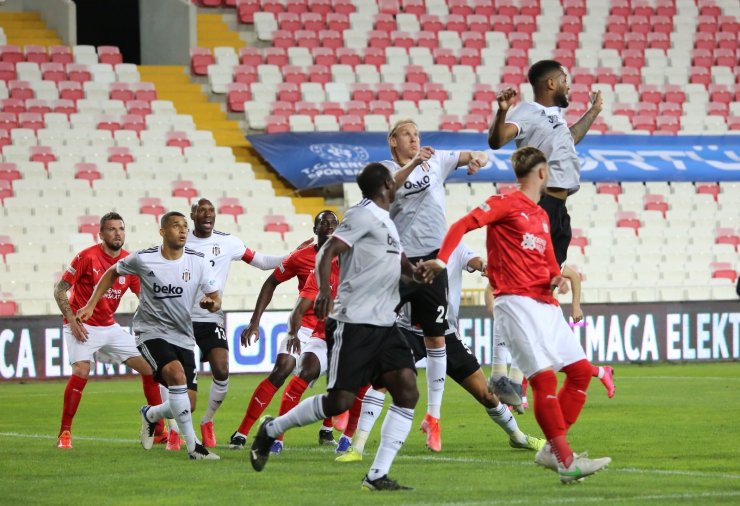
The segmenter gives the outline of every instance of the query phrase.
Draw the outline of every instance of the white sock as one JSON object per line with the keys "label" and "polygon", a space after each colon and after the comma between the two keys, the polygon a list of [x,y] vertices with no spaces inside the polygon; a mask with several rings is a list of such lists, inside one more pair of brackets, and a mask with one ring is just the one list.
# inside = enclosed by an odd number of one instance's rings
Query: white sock
{"label": "white sock", "polygon": [[603,367],[601,366],[599,366],[598,369],[598,378],[600,379],[604,377],[605,371]]}
{"label": "white sock", "polygon": [[401,408],[391,404],[383,423],[381,430],[381,435],[380,444],[373,463],[368,473],[368,479],[374,480],[388,474],[391,465],[396,455],[405,441],[410,431],[413,422],[414,410],[406,408]]}
{"label": "white sock", "polygon": [[[177,423],[174,419],[170,417],[166,417],[166,422],[169,430],[172,430],[176,432],[180,432],[178,428]],[[171,413],[170,416],[172,416]]]}
{"label": "white sock", "polygon": [[521,384],[522,384],[523,378],[523,374],[521,370],[514,366],[512,366],[509,373],[509,378],[512,383]]}
{"label": "white sock", "polygon": [[[167,405],[166,407],[166,411],[156,411],[163,415],[159,418],[164,418],[167,425],[168,430],[178,432],[177,423],[172,417],[169,406],[169,392],[168,388],[160,384],[159,383],[159,388],[161,397],[163,402],[161,406]],[[154,412],[152,407],[149,411],[149,417],[150,419],[154,417],[153,414]]]}
{"label": "white sock", "polygon": [[201,423],[203,424],[212,420],[215,413],[221,405],[226,396],[228,389],[228,379],[221,381],[213,379],[211,384],[207,408],[202,418]]}
{"label": "white sock", "polygon": [[494,363],[492,367],[491,377],[494,381],[498,381],[502,377],[507,376],[507,363]]}
{"label": "white sock", "polygon": [[304,426],[326,418],[323,408],[323,395],[316,395],[304,400],[285,414],[278,417],[267,425],[266,429],[269,437],[276,437],[288,430],[295,427]]}
{"label": "white sock", "polygon": [[509,435],[517,435],[517,433],[521,434],[515,418],[504,403],[499,403],[495,408],[487,408],[486,411],[491,419],[505,431]]}
{"label": "white sock", "polygon": [[169,392],[168,388],[160,384],[159,383],[159,387],[160,393],[163,403],[167,402],[169,398]]}
{"label": "white sock", "polygon": [[146,418],[151,422],[156,422],[163,418],[168,419],[168,421],[172,419],[172,414],[170,405],[169,400],[159,405],[155,406],[151,406],[147,412]]}
{"label": "white sock", "polygon": [[192,423],[192,418],[189,399],[186,384],[179,386],[171,386],[169,390],[169,399],[170,407],[173,416],[177,422],[180,434],[185,440],[188,452],[194,452],[197,441]]}
{"label": "white sock", "polygon": [[439,419],[441,414],[441,407],[444,390],[445,380],[447,367],[446,346],[439,348],[427,348],[427,378],[428,404],[427,413],[433,417]]}
{"label": "white sock", "polygon": [[361,415],[358,422],[358,431],[355,436],[353,443],[353,447],[360,453],[364,453],[364,446],[375,423],[382,411],[385,399],[385,393],[371,388],[367,390],[363,401],[361,411]]}

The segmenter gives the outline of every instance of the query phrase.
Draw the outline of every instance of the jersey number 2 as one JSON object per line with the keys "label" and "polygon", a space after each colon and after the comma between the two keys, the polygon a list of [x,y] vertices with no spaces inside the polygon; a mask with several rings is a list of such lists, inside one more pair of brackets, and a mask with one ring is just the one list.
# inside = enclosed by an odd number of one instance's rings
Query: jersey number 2
{"label": "jersey number 2", "polygon": [[443,306],[438,306],[437,310],[438,314],[437,318],[435,319],[436,323],[442,323],[444,322],[445,314],[445,307]]}

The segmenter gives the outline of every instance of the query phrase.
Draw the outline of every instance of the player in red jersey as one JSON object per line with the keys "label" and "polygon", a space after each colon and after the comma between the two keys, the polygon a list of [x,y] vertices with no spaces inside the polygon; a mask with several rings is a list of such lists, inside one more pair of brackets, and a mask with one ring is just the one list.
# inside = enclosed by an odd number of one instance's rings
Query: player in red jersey
{"label": "player in red jersey", "polygon": [[[303,290],[308,277],[315,268],[316,253],[333,233],[339,222],[334,212],[325,210],[315,216],[313,231],[318,240],[315,245],[296,250],[288,256],[263,284],[254,309],[249,326],[241,333],[241,342],[243,346],[248,346],[259,338],[260,333],[259,324],[260,319],[271,299],[277,285],[294,277],[298,277],[298,291]],[[311,307],[303,316],[300,327],[294,336],[288,335],[280,342],[275,365],[269,376],[260,383],[254,392],[239,428],[232,434],[229,447],[233,449],[240,449],[245,446],[248,433],[269,404],[277,391],[296,367],[300,355],[288,349],[288,342],[296,336],[305,347],[318,322]],[[320,444],[335,444],[330,424],[327,429],[321,430],[319,436]],[[327,419],[325,426],[331,421]]]}
{"label": "player in red jersey", "polygon": [[[325,321],[317,321],[313,331],[307,342],[303,343],[297,336],[305,314],[313,309],[313,303],[318,292],[318,287],[315,276],[315,272],[311,271],[292,311],[289,320],[287,349],[290,354],[299,354],[298,365],[299,373],[294,375],[286,387],[280,405],[279,414],[283,415],[298,404],[304,392],[327,368],[327,353],[325,331]],[[338,264],[335,258],[332,264],[330,276],[331,293],[335,298],[339,279],[339,271]],[[282,452],[284,435],[279,435],[272,447],[271,452],[277,454]]]}
{"label": "player in red jersey", "polygon": [[[547,184],[548,176],[547,157],[535,147],[524,147],[512,154],[512,162],[521,190],[505,195],[494,195],[479,207],[452,225],[444,239],[437,258],[424,263],[425,279],[432,279],[446,267],[446,262],[466,232],[486,226],[487,235],[488,277],[494,289],[494,315],[506,337],[512,356],[530,382],[534,395],[534,415],[549,442],[535,456],[535,463],[558,472],[561,482],[568,483],[578,481],[606,467],[612,461],[608,457],[593,459],[573,452],[566,438],[569,427],[575,423],[586,400],[586,393],[591,377],[592,367],[579,343],[574,337],[553,294],[554,288],[566,294],[569,286],[562,275],[553,250],[548,214],[536,204]],[[559,370],[567,375],[562,387],[558,393],[555,372]]]}
{"label": "player in red jersey", "polygon": [[[113,316],[125,291],[129,288],[138,296],[140,286],[138,277],[128,275],[119,277],[113,287],[106,292],[89,320],[83,324],[76,317],[76,312],[86,304],[99,280],[109,267],[129,254],[122,247],[125,241],[125,225],[121,216],[114,211],[101,217],[99,237],[102,243],[89,247],[77,254],[54,289],[54,297],[64,317],[63,333],[69,352],[69,360],[72,366],[72,374],[65,389],[60,431],[58,437],[57,448],[71,449],[71,426],[90,372],[91,362],[96,361],[125,364],[141,374],[144,392],[148,404],[162,404],[159,389],[152,375],[152,370],[136,348],[134,337],[115,322]],[[163,425],[160,423],[157,429],[161,436]],[[67,298],[67,290],[71,290],[71,296]]]}

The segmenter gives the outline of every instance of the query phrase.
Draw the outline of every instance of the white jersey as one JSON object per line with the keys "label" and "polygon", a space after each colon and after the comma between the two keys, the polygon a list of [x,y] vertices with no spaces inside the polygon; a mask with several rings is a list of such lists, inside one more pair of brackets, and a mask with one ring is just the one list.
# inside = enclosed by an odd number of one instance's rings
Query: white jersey
{"label": "white jersey", "polygon": [[139,251],[120,260],[116,265],[117,272],[122,275],[127,274],[137,275],[140,280],[140,302],[133,319],[133,328],[138,346],[145,341],[158,338],[163,339],[173,345],[192,350],[195,344],[192,326],[191,311],[194,304],[205,294],[219,291],[220,287],[209,262],[205,260],[204,255],[185,247],[182,256],[176,260],[169,260],[163,257],[160,246]]}
{"label": "white jersey", "polygon": [[[408,257],[419,257],[428,255],[439,249],[447,229],[444,182],[457,167],[461,152],[437,150],[429,161],[417,166],[408,177],[401,188],[398,188],[395,199],[390,208],[390,215],[396,225],[401,238],[401,243]],[[392,160],[382,162],[393,174],[402,168],[399,164]]]}
{"label": "white jersey", "polygon": [[[446,334],[454,333],[458,327],[459,310],[461,301],[462,273],[464,271],[468,272],[468,263],[473,259],[481,256],[468,247],[465,243],[461,242],[454,250],[447,263],[448,287],[448,302],[447,319],[449,327]],[[397,320],[398,325],[414,332],[419,335],[423,335],[422,330],[411,325],[409,317],[410,313],[410,302],[402,307]]]}
{"label": "white jersey", "polygon": [[569,194],[577,192],[580,187],[580,162],[577,155],[573,138],[560,107],[547,107],[535,102],[523,102],[506,118],[506,122],[517,126],[518,132],[515,138],[517,147],[532,146],[542,151],[548,159],[549,178],[547,187],[567,189]]}
{"label": "white jersey", "polygon": [[[208,238],[197,238],[191,229],[188,236],[186,247],[203,254],[206,261],[211,265],[215,279],[222,290],[225,288],[232,261],[250,260],[244,256],[250,252],[238,238],[229,234],[214,230]],[[224,325],[224,311],[213,313],[201,308],[197,300],[191,309],[192,320],[198,322],[215,322]]]}

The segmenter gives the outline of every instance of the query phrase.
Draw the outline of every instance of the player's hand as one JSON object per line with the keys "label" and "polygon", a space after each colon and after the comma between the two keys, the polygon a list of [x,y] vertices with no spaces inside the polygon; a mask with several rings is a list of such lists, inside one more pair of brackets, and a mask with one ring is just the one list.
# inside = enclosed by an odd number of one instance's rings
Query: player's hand
{"label": "player's hand", "polygon": [[332,310],[333,304],[333,299],[329,290],[320,290],[318,293],[314,302],[314,312],[316,317],[320,320],[324,320],[328,317]]}
{"label": "player's hand", "polygon": [[301,355],[301,344],[299,339],[295,336],[290,336],[290,337],[286,344],[288,353],[294,353],[297,355]]}
{"label": "player's hand", "polygon": [[476,173],[483,167],[488,163],[488,153],[481,151],[471,152],[471,159],[468,165],[467,174],[472,175]]}
{"label": "player's hand", "polygon": [[200,300],[199,302],[199,306],[203,309],[210,311],[215,307],[216,301],[207,296],[203,296]]}
{"label": "player's hand", "polygon": [[583,320],[584,316],[579,304],[574,304],[572,307],[572,316],[574,323],[578,323]]}
{"label": "player's hand", "polygon": [[438,274],[445,268],[438,262],[434,259],[422,262],[421,261],[415,265],[415,271],[414,278],[417,279],[417,274],[422,279],[424,283],[431,283]]}
{"label": "player's hand", "polygon": [[569,286],[567,280],[562,276],[557,276],[551,279],[551,286],[553,290],[557,289],[559,294],[567,294],[569,291]]}
{"label": "player's hand", "polygon": [[314,237],[313,236],[311,237],[300,244],[296,249],[296,250],[300,250],[307,247],[312,245],[314,241]]}
{"label": "player's hand", "polygon": [[241,345],[244,347],[249,347],[252,343],[256,343],[259,339],[260,334],[259,327],[259,323],[250,323],[250,325],[243,330],[240,336]]}
{"label": "player's hand", "polygon": [[410,162],[413,166],[417,166],[421,165],[425,163],[434,155],[435,151],[433,147],[427,146],[423,146]]}
{"label": "player's hand", "polygon": [[603,99],[601,91],[590,92],[590,96],[591,108],[598,113],[600,113],[602,109],[603,105]]}
{"label": "player's hand", "polygon": [[517,91],[509,87],[498,93],[497,98],[499,109],[503,112],[507,111],[513,105],[515,97],[518,95]]}
{"label": "player's hand", "polygon": [[[88,332],[79,317],[80,312],[78,310],[78,316],[67,318],[69,324],[70,330],[75,339],[79,342],[83,343],[87,341],[88,337]],[[86,319],[90,317],[87,315]]]}

